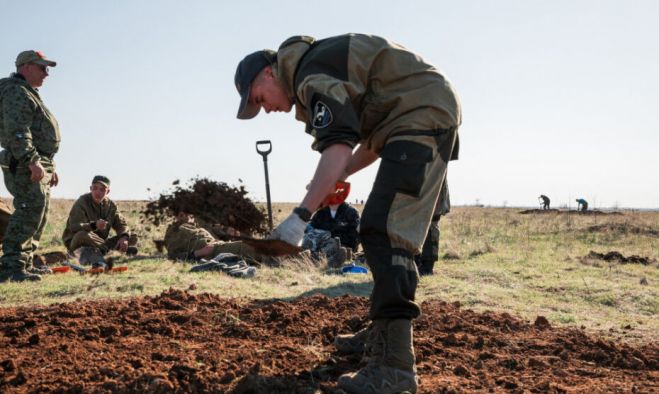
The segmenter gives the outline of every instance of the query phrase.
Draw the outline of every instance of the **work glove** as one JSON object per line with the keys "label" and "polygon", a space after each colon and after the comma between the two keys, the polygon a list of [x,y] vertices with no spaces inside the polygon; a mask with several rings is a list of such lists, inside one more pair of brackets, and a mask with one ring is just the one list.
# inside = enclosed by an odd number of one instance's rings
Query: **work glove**
{"label": "work glove", "polygon": [[292,245],[299,246],[302,241],[307,223],[303,220],[295,213],[291,213],[282,223],[278,225],[268,237],[268,239],[280,239]]}

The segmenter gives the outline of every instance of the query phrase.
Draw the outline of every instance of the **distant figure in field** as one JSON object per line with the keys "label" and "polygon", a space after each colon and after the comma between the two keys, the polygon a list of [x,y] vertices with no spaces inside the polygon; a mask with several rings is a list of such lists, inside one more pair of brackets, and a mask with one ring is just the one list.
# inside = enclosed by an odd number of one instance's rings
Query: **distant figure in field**
{"label": "distant figure in field", "polygon": [[588,203],[585,199],[581,198],[577,199],[576,198],[577,206],[577,210],[584,212],[588,209]]}
{"label": "distant figure in field", "polygon": [[550,208],[550,199],[545,195],[540,195],[539,198],[542,202],[541,203],[544,211],[545,210],[549,210]]}

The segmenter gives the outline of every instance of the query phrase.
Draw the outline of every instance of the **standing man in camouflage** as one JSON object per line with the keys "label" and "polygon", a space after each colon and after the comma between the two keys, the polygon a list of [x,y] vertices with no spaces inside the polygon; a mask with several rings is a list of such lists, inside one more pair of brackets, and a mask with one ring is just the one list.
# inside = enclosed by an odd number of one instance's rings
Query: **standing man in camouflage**
{"label": "standing man in camouflage", "polygon": [[246,56],[237,67],[235,83],[241,98],[238,119],[251,119],[261,110],[289,112],[295,106],[297,119],[306,123],[306,132],[314,137],[313,149],[321,153],[314,177],[302,202],[273,232],[271,236],[299,246],[306,224],[336,183],[381,158],[381,164],[361,218],[360,237],[374,280],[369,316],[373,323],[368,338],[369,364],[358,372],[341,376],[337,386],[350,393],[393,393],[416,390],[418,385],[413,347],[412,320],[420,315],[420,308],[414,301],[419,276],[412,256],[419,254],[437,205],[449,160],[457,158],[457,129],[461,121],[460,103],[453,87],[439,71],[416,54],[395,43],[379,37],[359,34],[349,34],[320,40],[305,36],[292,37],[281,44],[278,51],[262,50]]}
{"label": "standing man in camouflage", "polygon": [[0,144],[4,150],[0,151],[0,159],[6,187],[13,197],[14,212],[11,217],[3,243],[3,255],[0,261],[0,281],[39,281],[41,277],[32,266],[32,254],[37,248],[46,223],[49,206],[50,188],[57,185],[59,180],[53,159],[58,150],[60,142],[60,133],[57,121],[41,100],[38,89],[49,74],[49,67],[56,67],[56,62],[49,60],[39,51],[30,50],[19,53],[15,63],[17,71],[7,78],[0,79]]}

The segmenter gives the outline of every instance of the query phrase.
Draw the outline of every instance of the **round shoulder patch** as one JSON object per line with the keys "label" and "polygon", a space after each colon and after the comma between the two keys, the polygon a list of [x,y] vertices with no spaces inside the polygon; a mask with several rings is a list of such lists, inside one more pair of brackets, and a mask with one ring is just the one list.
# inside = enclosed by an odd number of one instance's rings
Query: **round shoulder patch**
{"label": "round shoulder patch", "polygon": [[319,100],[316,103],[314,107],[312,126],[318,129],[325,128],[332,122],[333,118],[332,114],[328,106]]}

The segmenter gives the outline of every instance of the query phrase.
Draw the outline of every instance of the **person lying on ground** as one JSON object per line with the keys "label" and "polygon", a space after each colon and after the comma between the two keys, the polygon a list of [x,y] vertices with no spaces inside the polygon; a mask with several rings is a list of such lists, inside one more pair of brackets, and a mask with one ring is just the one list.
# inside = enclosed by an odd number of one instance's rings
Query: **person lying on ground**
{"label": "person lying on ground", "polygon": [[[256,261],[262,261],[264,257],[256,253],[252,247],[240,241],[230,242],[223,242],[217,239],[207,230],[198,226],[195,222],[193,215],[183,211],[175,212],[175,221],[169,225],[166,231],[164,242],[168,258],[175,260],[192,260],[209,259],[214,257],[221,253],[231,253]],[[231,228],[225,229],[230,235],[239,236],[239,232]]]}
{"label": "person lying on ground", "polygon": [[[136,255],[138,251],[136,247],[137,239],[136,234],[131,234],[124,217],[118,210],[117,206],[108,196],[110,192],[110,181],[106,176],[98,175],[93,178],[89,193],[80,196],[71,209],[62,238],[65,245],[70,254],[82,246],[97,247],[103,255],[112,249],[130,255]],[[109,236],[111,230],[116,232],[115,236]]]}

